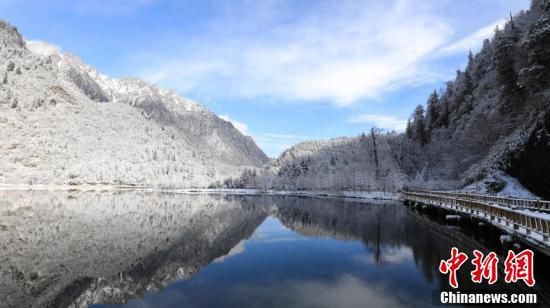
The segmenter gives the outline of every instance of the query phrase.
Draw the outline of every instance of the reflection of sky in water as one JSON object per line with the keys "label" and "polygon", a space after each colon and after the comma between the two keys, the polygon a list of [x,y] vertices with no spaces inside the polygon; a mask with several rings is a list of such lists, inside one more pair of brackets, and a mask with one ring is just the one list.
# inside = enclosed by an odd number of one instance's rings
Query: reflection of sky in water
{"label": "reflection of sky in water", "polygon": [[435,286],[425,280],[413,261],[412,251],[407,247],[381,247],[381,258],[378,263],[373,254],[360,241],[341,241],[323,237],[308,237],[300,235],[283,226],[276,218],[268,217],[258,228],[250,239],[239,242],[227,255],[220,257],[190,279],[176,283],[155,294],[147,294],[143,300],[130,300],[127,307],[308,307],[396,307],[425,306],[431,304],[431,291]]}

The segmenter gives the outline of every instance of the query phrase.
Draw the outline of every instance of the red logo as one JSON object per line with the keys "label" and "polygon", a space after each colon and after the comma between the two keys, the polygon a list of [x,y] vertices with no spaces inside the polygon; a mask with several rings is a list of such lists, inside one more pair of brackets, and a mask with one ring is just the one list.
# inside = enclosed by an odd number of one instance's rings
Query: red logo
{"label": "red logo", "polygon": [[512,251],[508,251],[508,255],[505,262],[505,272],[506,274],[505,279],[506,283],[517,282],[518,280],[522,280],[530,287],[534,285],[535,281],[533,271],[533,258],[534,254],[532,250],[527,249],[517,254]]}
{"label": "red logo", "polygon": [[[533,269],[533,260],[534,254],[532,250],[527,249],[517,254],[513,251],[508,251],[507,257],[504,263],[505,267],[505,283],[515,283],[519,280],[523,280],[530,288],[535,284]],[[475,283],[481,283],[484,279],[488,280],[488,284],[492,285],[498,280],[498,264],[499,260],[495,252],[491,252],[485,256],[481,251],[473,250],[474,257],[471,262],[474,266],[474,270],[470,272],[471,276],[471,280]],[[441,274],[449,274],[449,285],[453,288],[458,288],[457,272],[469,257],[464,253],[459,251],[457,247],[452,247],[451,252],[451,258],[440,261],[439,270]]]}
{"label": "red logo", "polygon": [[497,265],[499,261],[496,253],[492,252],[488,254],[485,258],[483,253],[477,250],[474,251],[475,258],[471,261],[475,268],[471,273],[471,278],[473,282],[477,283],[481,283],[483,279],[489,279],[488,284],[493,284],[497,281],[498,275],[497,269]]}
{"label": "red logo", "polygon": [[451,258],[447,260],[441,260],[439,267],[439,271],[443,274],[449,273],[449,282],[450,286],[454,288],[458,288],[458,284],[456,274],[457,271],[463,264],[468,258],[468,257],[465,253],[459,252],[457,248],[453,247],[451,250]]}

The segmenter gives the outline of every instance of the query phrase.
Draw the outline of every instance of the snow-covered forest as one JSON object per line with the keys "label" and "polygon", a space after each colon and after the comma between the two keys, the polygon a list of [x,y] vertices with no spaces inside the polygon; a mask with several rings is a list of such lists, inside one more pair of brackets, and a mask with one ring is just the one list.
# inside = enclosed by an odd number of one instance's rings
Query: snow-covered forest
{"label": "snow-covered forest", "polygon": [[383,133],[376,129],[372,129],[370,133],[354,138],[340,138],[323,141],[310,141],[299,144],[286,151],[266,169],[262,173],[263,177],[259,177],[259,185],[279,189],[297,189],[302,190],[313,189],[317,190],[336,189],[340,190],[389,191],[395,191],[404,185],[405,176],[401,170],[397,155],[393,150],[397,147],[393,143],[399,140],[397,135],[393,133]]}
{"label": "snow-covered forest", "polygon": [[507,184],[507,174],[518,178],[525,187],[541,196],[550,197],[550,2],[537,0],[532,2],[531,9],[512,16],[503,29],[496,28],[493,38],[485,41],[480,52],[474,55],[470,53],[466,69],[457,71],[455,80],[447,82],[444,88],[435,90],[412,113],[404,134],[374,130],[358,137],[305,142],[292,147],[252,179],[249,172],[235,182],[247,186],[291,189],[342,189],[391,190],[405,186],[430,189],[456,189],[478,183],[486,192],[500,192]]}
{"label": "snow-covered forest", "polygon": [[406,156],[403,161],[403,168],[408,175],[413,176],[421,173],[428,183],[444,180],[459,181],[459,185],[467,185],[478,181],[485,182],[488,191],[496,192],[504,188],[507,182],[497,175],[504,172],[517,177],[524,186],[541,196],[550,194],[550,133],[550,91],[550,7],[548,1],[533,1],[530,10],[511,16],[503,29],[496,28],[493,39],[485,41],[480,52],[474,56],[470,53],[465,71],[458,71],[454,82],[448,82],[445,88],[431,94],[427,100],[425,113],[419,105],[414,112],[406,136]]}
{"label": "snow-covered forest", "polygon": [[203,187],[214,181],[238,174],[246,167],[257,167],[266,162],[267,158],[250,137],[242,135],[230,122],[224,121],[196,102],[181,97],[172,91],[161,89],[136,78],[113,79],[99,73],[76,57],[67,53],[47,52],[48,48],[37,48],[33,42],[27,43],[13,26],[0,21],[0,120],[0,184],[117,184],[174,187]]}

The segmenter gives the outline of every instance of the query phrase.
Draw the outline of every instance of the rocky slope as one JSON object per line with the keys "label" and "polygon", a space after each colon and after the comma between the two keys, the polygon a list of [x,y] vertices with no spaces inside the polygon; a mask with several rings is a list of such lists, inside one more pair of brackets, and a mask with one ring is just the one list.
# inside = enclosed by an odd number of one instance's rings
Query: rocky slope
{"label": "rocky slope", "polygon": [[205,186],[214,181],[237,174],[245,167],[258,167],[268,160],[249,136],[244,136],[228,122],[221,119],[196,102],[178,96],[175,92],[162,89],[135,78],[113,79],[99,73],[71,54],[41,54],[31,51],[17,29],[0,20],[0,139],[4,140],[0,146],[0,183],[11,184],[129,184],[184,187]]}

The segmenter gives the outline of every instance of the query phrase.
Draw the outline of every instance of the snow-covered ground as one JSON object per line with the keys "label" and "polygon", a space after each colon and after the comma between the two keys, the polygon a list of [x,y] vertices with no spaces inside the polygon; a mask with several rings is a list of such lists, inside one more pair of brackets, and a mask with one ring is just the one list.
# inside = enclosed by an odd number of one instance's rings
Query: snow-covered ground
{"label": "snow-covered ground", "polygon": [[183,189],[175,191],[182,193],[215,193],[230,194],[253,195],[280,195],[299,196],[322,197],[354,198],[361,199],[390,200],[396,200],[400,197],[398,193],[390,192],[385,192],[375,191],[371,192],[363,191],[331,191],[327,190],[307,191],[279,190],[246,189]]}
{"label": "snow-covered ground", "polygon": [[326,190],[320,191],[302,191],[280,190],[246,189],[221,189],[199,188],[184,188],[180,189],[160,188],[141,186],[107,185],[12,185],[0,184],[0,191],[12,191],[10,190],[29,191],[36,190],[53,191],[57,190],[62,191],[115,191],[134,190],[148,192],[162,192],[186,194],[216,194],[239,195],[278,195],[299,196],[322,197],[350,198],[359,199],[382,200],[399,200],[399,194],[393,192],[369,191],[330,191]]}
{"label": "snow-covered ground", "polygon": [[496,194],[497,196],[504,197],[512,197],[526,199],[541,199],[521,185],[517,179],[502,172],[497,172],[497,175],[492,175],[483,180],[473,183],[459,190],[459,191],[464,192],[479,194],[493,194],[488,192],[486,182],[489,181],[495,181],[495,176],[500,180],[504,181],[505,185],[503,189]]}

